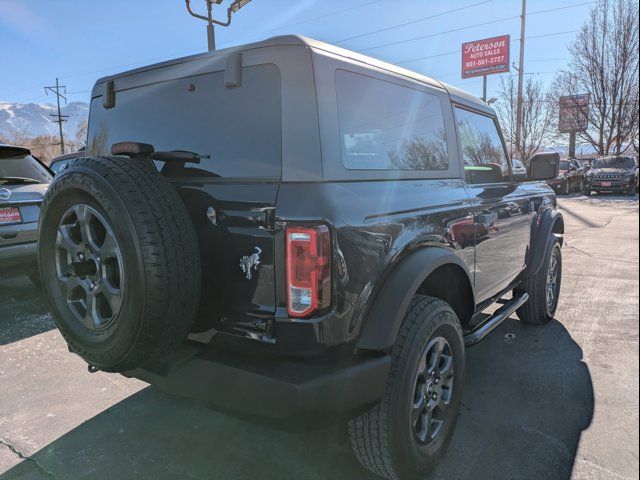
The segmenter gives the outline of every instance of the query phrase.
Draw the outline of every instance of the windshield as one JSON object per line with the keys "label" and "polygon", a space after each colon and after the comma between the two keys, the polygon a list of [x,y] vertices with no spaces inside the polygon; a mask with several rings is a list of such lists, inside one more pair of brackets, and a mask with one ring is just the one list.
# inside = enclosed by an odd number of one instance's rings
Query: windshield
{"label": "windshield", "polygon": [[513,164],[514,168],[519,169],[523,169],[525,168],[523,164],[520,160],[516,159],[513,159]]}
{"label": "windshield", "polygon": [[30,155],[23,155],[6,158],[0,157],[0,184],[22,183],[30,180],[40,183],[47,183],[51,182],[52,178],[49,172],[34,158]]}
{"label": "windshield", "polygon": [[603,157],[595,160],[593,164],[593,168],[622,168],[631,169],[635,167],[635,161],[630,157]]}
{"label": "windshield", "polygon": [[569,166],[569,162],[567,161],[561,161],[560,163],[560,167],[559,167],[561,171],[565,171],[568,170]]}

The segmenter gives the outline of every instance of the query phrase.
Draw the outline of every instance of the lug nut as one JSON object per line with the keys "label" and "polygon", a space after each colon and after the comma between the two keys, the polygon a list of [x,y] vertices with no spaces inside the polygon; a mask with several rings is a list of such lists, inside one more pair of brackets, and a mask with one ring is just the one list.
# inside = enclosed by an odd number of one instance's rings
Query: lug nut
{"label": "lug nut", "polygon": [[85,255],[82,253],[78,253],[78,259],[82,261],[86,260],[85,259]]}

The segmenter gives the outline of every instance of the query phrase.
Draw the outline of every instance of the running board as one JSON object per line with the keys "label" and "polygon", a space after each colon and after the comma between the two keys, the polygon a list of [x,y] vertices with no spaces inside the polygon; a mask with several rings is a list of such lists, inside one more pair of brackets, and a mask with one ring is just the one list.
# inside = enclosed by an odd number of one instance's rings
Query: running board
{"label": "running board", "polygon": [[529,294],[523,292],[509,300],[502,306],[490,317],[485,321],[464,335],[464,342],[466,346],[474,345],[483,339],[509,317],[514,312],[523,305],[524,305],[529,298]]}

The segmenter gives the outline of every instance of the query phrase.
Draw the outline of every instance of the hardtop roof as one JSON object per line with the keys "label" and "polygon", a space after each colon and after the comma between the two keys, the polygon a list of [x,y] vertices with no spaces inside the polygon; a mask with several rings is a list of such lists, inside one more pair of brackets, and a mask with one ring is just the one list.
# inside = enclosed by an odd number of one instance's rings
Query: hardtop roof
{"label": "hardtop roof", "polygon": [[301,46],[333,54],[343,58],[345,62],[359,62],[436,87],[446,89],[453,101],[458,102],[493,115],[495,111],[480,99],[458,88],[432,78],[390,63],[324,42],[299,35],[283,35],[269,38],[261,41],[198,54],[191,55],[141,67],[98,79],[96,85],[120,78],[173,65],[195,61],[202,59],[228,55],[230,53],[275,46],[291,45],[296,46]]}

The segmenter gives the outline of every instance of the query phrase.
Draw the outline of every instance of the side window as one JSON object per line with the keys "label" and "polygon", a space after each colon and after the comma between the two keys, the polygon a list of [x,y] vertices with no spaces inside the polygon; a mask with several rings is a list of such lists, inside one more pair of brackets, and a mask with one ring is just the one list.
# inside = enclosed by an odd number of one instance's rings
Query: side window
{"label": "side window", "polygon": [[343,164],[347,169],[360,170],[448,170],[449,162],[446,133],[441,102],[437,96],[392,83],[344,71],[336,71],[336,83]]}
{"label": "side window", "polygon": [[492,183],[504,182],[510,180],[510,166],[502,141],[493,118],[456,107],[457,124],[461,145],[466,181],[471,184]]}

